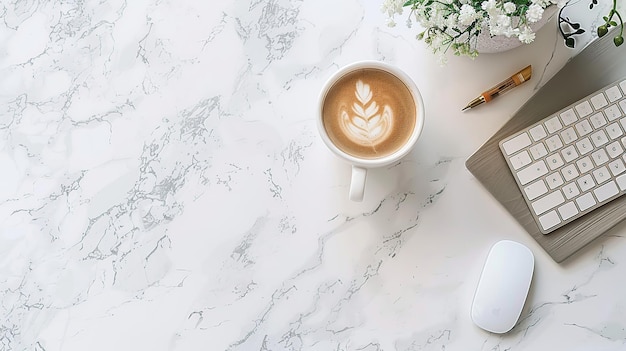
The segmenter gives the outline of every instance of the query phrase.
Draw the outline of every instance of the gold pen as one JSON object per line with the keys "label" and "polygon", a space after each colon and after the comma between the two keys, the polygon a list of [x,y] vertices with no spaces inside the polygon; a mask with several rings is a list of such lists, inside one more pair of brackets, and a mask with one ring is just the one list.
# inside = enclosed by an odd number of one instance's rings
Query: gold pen
{"label": "gold pen", "polygon": [[494,98],[520,85],[525,82],[531,78],[532,70],[531,64],[520,71],[516,73],[509,78],[488,90],[484,92],[478,97],[471,101],[462,111],[473,108],[483,103],[490,102]]}

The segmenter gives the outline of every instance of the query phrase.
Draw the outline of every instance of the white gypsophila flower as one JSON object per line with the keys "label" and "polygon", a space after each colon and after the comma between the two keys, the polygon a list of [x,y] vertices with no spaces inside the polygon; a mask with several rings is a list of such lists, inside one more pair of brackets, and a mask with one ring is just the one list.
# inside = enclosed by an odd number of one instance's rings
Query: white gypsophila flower
{"label": "white gypsophila flower", "polygon": [[447,23],[447,27],[453,28],[457,28],[459,21],[459,15],[455,13],[451,13],[446,20]]}
{"label": "white gypsophila flower", "polygon": [[434,12],[432,17],[431,20],[435,26],[441,28],[445,27],[446,23],[446,19],[447,9],[441,6],[435,6],[434,8]]}
{"label": "white gypsophila flower", "polygon": [[503,5],[505,13],[510,14],[516,11],[516,5],[513,3],[511,2],[507,2]]}
{"label": "white gypsophila flower", "polygon": [[425,28],[428,28],[429,26],[427,22],[427,20],[428,16],[426,12],[426,8],[422,6],[419,6],[412,11],[413,16],[413,20],[420,25]]}
{"label": "white gypsophila flower", "polygon": [[504,33],[504,28],[496,25],[495,26],[491,26],[489,27],[490,31],[490,33],[492,36],[496,36],[503,35]]}
{"label": "white gypsophila flower", "polygon": [[435,25],[436,9],[431,7],[428,7],[424,6],[421,11],[421,18],[424,22],[425,26],[430,27]]}
{"label": "white gypsophila flower", "polygon": [[440,50],[444,45],[444,44],[448,39],[448,38],[444,33],[438,32],[436,33],[432,33],[429,38],[430,40],[430,45],[434,53]]}
{"label": "white gypsophila flower", "polygon": [[477,18],[477,14],[475,10],[472,6],[467,4],[463,4],[461,7],[460,12],[458,16],[458,20],[460,24],[467,26],[471,24]]}
{"label": "white gypsophila flower", "polygon": [[402,0],[384,0],[381,6],[381,11],[385,13],[390,17],[392,17],[397,14],[399,15],[403,13],[403,7],[404,1]]}
{"label": "white gypsophila flower", "polygon": [[425,11],[426,11],[425,7],[421,6],[419,6],[413,10],[413,12],[414,18],[416,22],[421,23],[427,17]]}
{"label": "white gypsophila flower", "polygon": [[494,36],[504,35],[511,26],[511,18],[500,11],[497,11],[494,15],[489,17],[488,26],[489,24],[490,34]]}
{"label": "white gypsophila flower", "polygon": [[396,23],[394,19],[393,19],[395,15],[402,14],[403,10],[403,0],[385,0],[381,6],[381,11],[387,15],[387,26],[391,27],[395,27]]}
{"label": "white gypsophila flower", "polygon": [[511,23],[511,18],[508,16],[504,14],[501,14],[496,17],[496,21],[497,25],[505,28],[510,27]]}
{"label": "white gypsophila flower", "polygon": [[430,14],[426,12],[425,11],[420,13],[416,11],[415,14],[415,21],[425,28],[431,27],[434,25],[433,24],[430,20]]}
{"label": "white gypsophila flower", "polygon": [[529,28],[531,27],[526,26],[520,32],[518,37],[521,42],[528,44],[534,41],[535,37],[535,33]]}
{"label": "white gypsophila flower", "polygon": [[487,12],[489,14],[490,14],[495,10],[497,9],[497,4],[496,0],[486,0],[488,1],[483,1],[481,4],[481,8]]}
{"label": "white gypsophila flower", "polygon": [[544,11],[542,7],[536,4],[531,4],[533,5],[530,5],[526,13],[526,17],[528,21],[532,23],[536,22],[540,20],[542,16]]}
{"label": "white gypsophila flower", "polygon": [[508,27],[503,31],[503,35],[504,35],[509,38],[512,37],[517,37],[519,34],[519,29],[517,28]]}
{"label": "white gypsophila flower", "polygon": [[498,25],[496,17],[490,17],[488,23],[489,32],[492,36],[496,36],[501,35],[504,33],[504,28],[499,25]]}

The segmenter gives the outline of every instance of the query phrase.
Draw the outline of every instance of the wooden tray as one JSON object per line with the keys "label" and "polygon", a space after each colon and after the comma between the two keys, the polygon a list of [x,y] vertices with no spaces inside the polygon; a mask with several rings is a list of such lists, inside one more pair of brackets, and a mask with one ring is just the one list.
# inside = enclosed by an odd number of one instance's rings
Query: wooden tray
{"label": "wooden tray", "polygon": [[613,30],[609,35],[594,41],[567,64],[513,115],[511,119],[477,151],[466,162],[466,167],[546,251],[557,262],[561,262],[618,223],[626,217],[626,196],[623,196],[564,226],[547,235],[541,233],[530,212],[498,146],[500,140],[536,122],[549,114],[559,110],[609,84],[620,77],[626,76],[626,62],[622,59],[626,53],[626,47],[615,48],[612,39]]}

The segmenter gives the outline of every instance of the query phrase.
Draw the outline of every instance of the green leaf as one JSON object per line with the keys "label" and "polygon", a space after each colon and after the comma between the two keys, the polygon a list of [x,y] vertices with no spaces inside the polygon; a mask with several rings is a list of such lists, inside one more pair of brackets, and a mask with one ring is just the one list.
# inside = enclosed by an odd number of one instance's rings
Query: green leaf
{"label": "green leaf", "polygon": [[617,23],[615,21],[611,21],[609,22],[611,26],[617,26]]}
{"label": "green leaf", "polygon": [[410,0],[406,1],[403,5],[403,7],[405,7],[413,5],[414,1],[415,0]]}
{"label": "green leaf", "polygon": [[565,45],[570,48],[574,48],[575,46],[575,41],[574,39],[570,37],[565,40]]}

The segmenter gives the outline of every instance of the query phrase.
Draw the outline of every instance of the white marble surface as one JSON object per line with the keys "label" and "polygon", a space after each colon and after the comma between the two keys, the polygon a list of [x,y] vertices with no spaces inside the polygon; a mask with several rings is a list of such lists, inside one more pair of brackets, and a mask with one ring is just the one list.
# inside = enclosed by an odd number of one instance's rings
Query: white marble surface
{"label": "white marble surface", "polygon": [[[540,32],[535,43],[505,53],[481,56],[474,61],[453,57],[444,68],[414,36],[417,29],[387,28],[378,1],[359,0],[89,1],[3,1],[0,14],[0,350],[552,350],[626,350],[626,225],[621,225],[561,265],[555,263],[490,196],[464,167],[464,161],[577,51],[564,48],[553,21]],[[364,203],[347,201],[349,166],[332,155],[318,138],[315,121],[316,96],[325,79],[341,66],[362,59],[380,59],[404,69],[419,85],[426,103],[427,124],[415,150],[400,163],[370,172]],[[473,325],[468,313],[482,264],[490,246],[503,238],[525,243],[536,255],[536,269],[531,292],[519,325],[507,335],[488,334]],[[458,110],[479,92],[530,62],[536,69],[532,81],[484,107],[462,114]]]}

